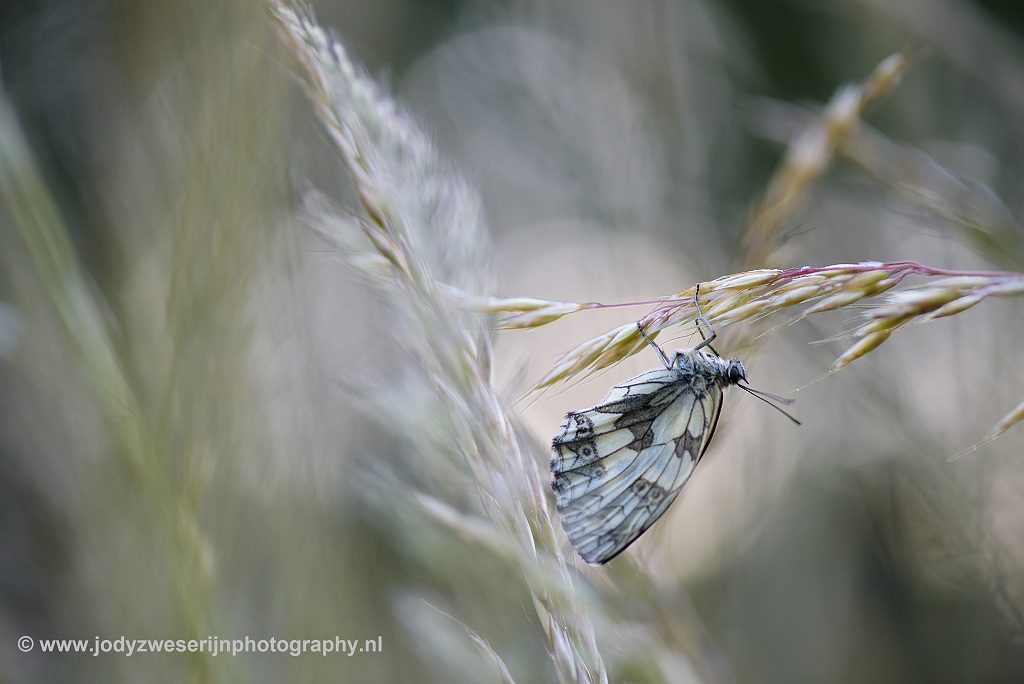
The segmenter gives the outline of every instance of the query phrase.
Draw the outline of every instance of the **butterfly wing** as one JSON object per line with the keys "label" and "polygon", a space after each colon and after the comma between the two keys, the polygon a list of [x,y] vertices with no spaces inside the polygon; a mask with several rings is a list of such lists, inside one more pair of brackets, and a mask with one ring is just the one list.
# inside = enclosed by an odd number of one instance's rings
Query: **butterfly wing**
{"label": "butterfly wing", "polygon": [[592,408],[567,414],[561,434],[553,440],[552,485],[564,528],[572,545],[588,563],[603,564],[616,556],[660,518],[677,496],[705,451],[717,423],[722,401],[722,387],[714,382],[693,384],[690,374],[665,369],[646,372],[612,389],[602,403]]}

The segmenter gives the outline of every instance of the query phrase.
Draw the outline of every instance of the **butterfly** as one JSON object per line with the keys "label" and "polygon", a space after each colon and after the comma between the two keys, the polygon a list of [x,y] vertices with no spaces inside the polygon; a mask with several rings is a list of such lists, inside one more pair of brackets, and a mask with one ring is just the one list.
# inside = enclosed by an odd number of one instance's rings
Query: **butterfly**
{"label": "butterfly", "polygon": [[746,371],[740,359],[721,357],[710,344],[717,336],[697,305],[698,316],[712,333],[707,338],[697,323],[703,341],[693,348],[677,350],[670,360],[637,323],[639,333],[657,353],[664,367],[648,371],[614,387],[598,406],[568,413],[552,443],[551,484],[564,530],[576,551],[589,564],[603,565],[623,551],[660,518],[673,503],[707,449],[718,423],[725,387],[737,386],[770,404],[799,426],[800,422],[767,399],[790,405],[792,400],[749,388],[746,384]]}

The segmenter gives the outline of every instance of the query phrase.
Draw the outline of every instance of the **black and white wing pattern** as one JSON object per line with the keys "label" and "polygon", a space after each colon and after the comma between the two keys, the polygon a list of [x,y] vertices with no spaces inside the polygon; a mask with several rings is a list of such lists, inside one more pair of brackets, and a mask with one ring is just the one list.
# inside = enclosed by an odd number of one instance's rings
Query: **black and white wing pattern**
{"label": "black and white wing pattern", "polygon": [[565,532],[580,556],[590,564],[604,564],[619,554],[664,514],[692,473],[711,440],[720,413],[725,385],[736,384],[744,374],[742,364],[697,350],[678,351],[668,368],[649,371],[613,388],[598,406],[569,413],[552,445],[551,483]]}

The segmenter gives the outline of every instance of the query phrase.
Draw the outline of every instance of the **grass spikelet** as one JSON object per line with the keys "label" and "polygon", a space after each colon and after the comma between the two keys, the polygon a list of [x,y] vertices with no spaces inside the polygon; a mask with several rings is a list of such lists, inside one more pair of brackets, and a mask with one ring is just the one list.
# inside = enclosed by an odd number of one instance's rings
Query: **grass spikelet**
{"label": "grass spikelet", "polygon": [[747,266],[760,266],[770,260],[776,237],[792,220],[796,213],[803,205],[809,189],[825,172],[836,152],[856,129],[865,110],[899,83],[907,61],[904,53],[896,53],[883,60],[862,84],[844,86],[838,90],[819,116],[793,138],[780,165],[769,182],[763,198],[754,208],[746,227],[741,247],[741,263]]}
{"label": "grass spikelet", "polygon": [[[710,323],[724,327],[734,323],[766,316],[799,305],[820,300],[797,314],[793,321],[811,314],[842,309],[887,292],[912,274],[933,279],[925,284],[891,292],[864,314],[867,321],[844,337],[861,338],[836,360],[832,370],[837,370],[878,347],[897,329],[913,322],[925,322],[964,311],[990,296],[1012,296],[1024,294],[1024,274],[1005,272],[955,272],[902,261],[889,263],[872,262],[749,272],[730,275],[700,284],[700,308]],[[625,324],[582,343],[566,353],[534,387],[538,390],[568,380],[581,373],[600,370],[644,348],[643,341],[633,324]],[[640,324],[649,336],[674,325],[692,325],[697,316],[693,298],[694,287],[660,301],[656,308],[640,319]],[[587,308],[600,308],[608,305],[590,303]]]}
{"label": "grass spikelet", "polygon": [[879,346],[889,338],[894,331],[887,329],[865,333],[862,338],[855,343],[833,363],[831,370],[839,370],[858,358],[862,357]]}
{"label": "grass spikelet", "polygon": [[[977,180],[968,179],[944,166],[933,157],[918,149],[890,139],[861,120],[843,139],[836,151],[873,176],[885,187],[905,200],[915,212],[923,213],[939,226],[944,226],[964,237],[971,246],[999,268],[1024,269],[1024,231],[1015,213],[993,190]],[[820,119],[820,114],[788,103],[765,102],[760,106],[756,120],[760,133],[769,139],[782,144],[789,144]],[[886,60],[875,70],[883,91],[892,85],[886,73],[903,72],[905,64]]]}
{"label": "grass spikelet", "polygon": [[466,631],[483,658],[488,663],[500,682],[504,684],[515,684],[513,677],[502,659],[486,640],[467,627]]}
{"label": "grass spikelet", "polygon": [[1022,401],[1002,418],[983,439],[967,449],[951,457],[950,461],[956,460],[965,455],[976,450],[1000,437],[1012,427],[1016,424],[1024,420],[1024,401]]}

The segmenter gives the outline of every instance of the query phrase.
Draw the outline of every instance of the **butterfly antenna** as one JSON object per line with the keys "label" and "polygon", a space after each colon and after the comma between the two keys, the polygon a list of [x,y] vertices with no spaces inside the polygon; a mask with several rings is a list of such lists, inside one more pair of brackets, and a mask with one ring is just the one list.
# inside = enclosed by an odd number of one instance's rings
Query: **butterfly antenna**
{"label": "butterfly antenna", "polygon": [[755,389],[738,383],[736,386],[769,405],[770,406],[780,412],[797,425],[802,425],[801,421],[797,419],[785,410],[772,401],[785,405],[789,405],[795,402],[793,399],[779,396],[771,393]]}

